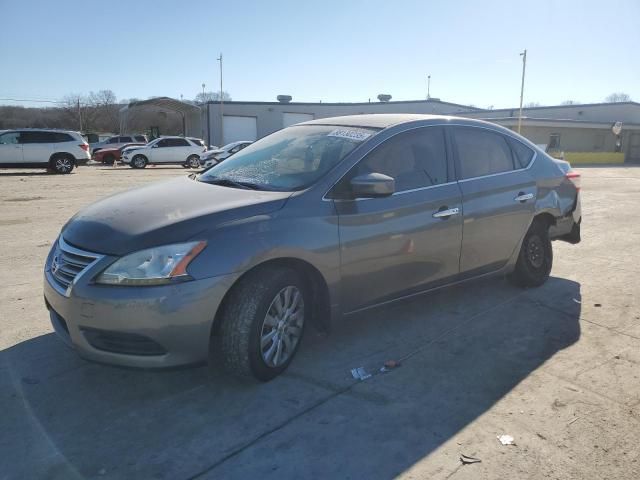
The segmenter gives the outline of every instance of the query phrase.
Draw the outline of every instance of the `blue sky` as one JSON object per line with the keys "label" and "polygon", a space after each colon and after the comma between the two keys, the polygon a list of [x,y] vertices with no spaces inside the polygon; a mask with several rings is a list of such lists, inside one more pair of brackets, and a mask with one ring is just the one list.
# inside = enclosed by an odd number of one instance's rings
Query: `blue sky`
{"label": "blue sky", "polygon": [[425,98],[427,74],[432,75],[431,96],[457,103],[502,107],[518,105],[521,69],[520,51],[527,47],[528,55],[525,101],[552,105],[568,99],[596,103],[612,92],[621,90],[640,102],[640,1],[557,0],[513,1],[328,0],[316,1],[145,1],[141,0],[98,2],[68,0],[2,1],[0,98],[58,99],[66,94],[112,89],[119,98],[162,96],[193,98],[205,82],[208,90],[219,89],[218,54],[224,52],[224,87],[235,100],[274,101],[277,94],[291,94],[295,101],[366,101],[380,93],[391,93],[394,100]]}

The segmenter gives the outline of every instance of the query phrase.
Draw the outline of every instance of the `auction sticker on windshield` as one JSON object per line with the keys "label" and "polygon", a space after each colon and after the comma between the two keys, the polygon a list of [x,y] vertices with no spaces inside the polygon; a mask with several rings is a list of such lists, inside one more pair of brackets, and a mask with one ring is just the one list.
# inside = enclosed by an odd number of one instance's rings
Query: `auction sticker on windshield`
{"label": "auction sticker on windshield", "polygon": [[370,137],[372,134],[366,131],[354,129],[339,128],[332,131],[327,135],[330,137],[337,137],[349,139],[356,141],[363,141]]}

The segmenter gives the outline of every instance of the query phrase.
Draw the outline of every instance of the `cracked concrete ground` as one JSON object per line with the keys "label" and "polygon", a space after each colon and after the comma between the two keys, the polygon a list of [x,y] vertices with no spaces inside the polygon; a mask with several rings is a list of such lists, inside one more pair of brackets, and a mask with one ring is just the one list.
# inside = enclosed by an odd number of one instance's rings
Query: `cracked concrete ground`
{"label": "cracked concrete ground", "polygon": [[[520,290],[499,279],[468,284],[347,319],[326,339],[308,331],[298,356],[285,375],[265,385],[229,379],[214,367],[159,371],[126,370],[84,362],[53,335],[42,299],[41,274],[44,259],[61,226],[76,210],[110,193],[184,173],[182,168],[148,168],[139,172],[125,168],[82,167],[70,176],[54,176],[35,171],[0,171],[0,401],[0,479],[146,478],[157,479],[276,478],[555,479],[640,479],[640,213],[640,168],[580,168],[583,178],[583,242],[576,246],[554,242],[555,263],[550,281],[539,289]],[[358,383],[351,378],[350,369],[361,366],[375,372],[387,359],[405,358],[401,367]],[[514,437],[516,445],[504,446],[496,438],[504,433]],[[481,459],[479,463],[462,465],[460,454]]]}

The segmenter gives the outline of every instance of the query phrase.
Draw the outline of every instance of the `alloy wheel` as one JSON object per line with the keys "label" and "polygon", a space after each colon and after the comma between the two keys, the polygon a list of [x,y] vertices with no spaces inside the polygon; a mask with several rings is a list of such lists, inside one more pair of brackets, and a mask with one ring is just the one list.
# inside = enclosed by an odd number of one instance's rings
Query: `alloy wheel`
{"label": "alloy wheel", "polygon": [[302,292],[296,286],[288,286],[279,291],[269,306],[262,325],[260,335],[260,349],[262,358],[268,366],[274,368],[285,364],[293,354],[302,334],[304,322],[304,302]]}
{"label": "alloy wheel", "polygon": [[66,157],[60,157],[62,158],[57,158],[55,162],[55,170],[61,173],[69,173],[73,169],[73,165],[70,159]]}

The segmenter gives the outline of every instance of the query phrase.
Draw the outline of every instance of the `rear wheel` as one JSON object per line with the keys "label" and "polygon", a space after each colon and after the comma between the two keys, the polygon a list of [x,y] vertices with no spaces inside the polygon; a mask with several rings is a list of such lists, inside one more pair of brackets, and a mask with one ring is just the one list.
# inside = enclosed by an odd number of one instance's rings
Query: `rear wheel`
{"label": "rear wheel", "polygon": [[199,158],[197,155],[192,155],[190,156],[189,156],[185,165],[185,168],[198,168],[200,167],[200,163]]}
{"label": "rear wheel", "polygon": [[69,155],[64,154],[60,154],[53,157],[50,162],[50,169],[54,172],[60,174],[69,174],[73,169],[75,165],[74,158]]}
{"label": "rear wheel", "polygon": [[137,155],[132,158],[131,165],[134,168],[139,168],[137,169],[145,168],[148,162],[147,158],[145,156],[141,155]]}
{"label": "rear wheel", "polygon": [[535,218],[532,224],[524,237],[516,265],[515,269],[509,276],[510,280],[515,284],[522,287],[536,287],[545,283],[549,276],[552,268],[553,258],[553,254],[551,241],[549,237],[548,226],[546,222]]}
{"label": "rear wheel", "polygon": [[297,350],[304,330],[305,320],[308,314],[305,304],[309,306],[306,284],[296,272],[287,268],[275,268],[257,272],[242,280],[230,293],[223,308],[218,348],[224,368],[230,373],[243,376],[252,376],[262,381],[268,381],[283,372],[291,362]]}

